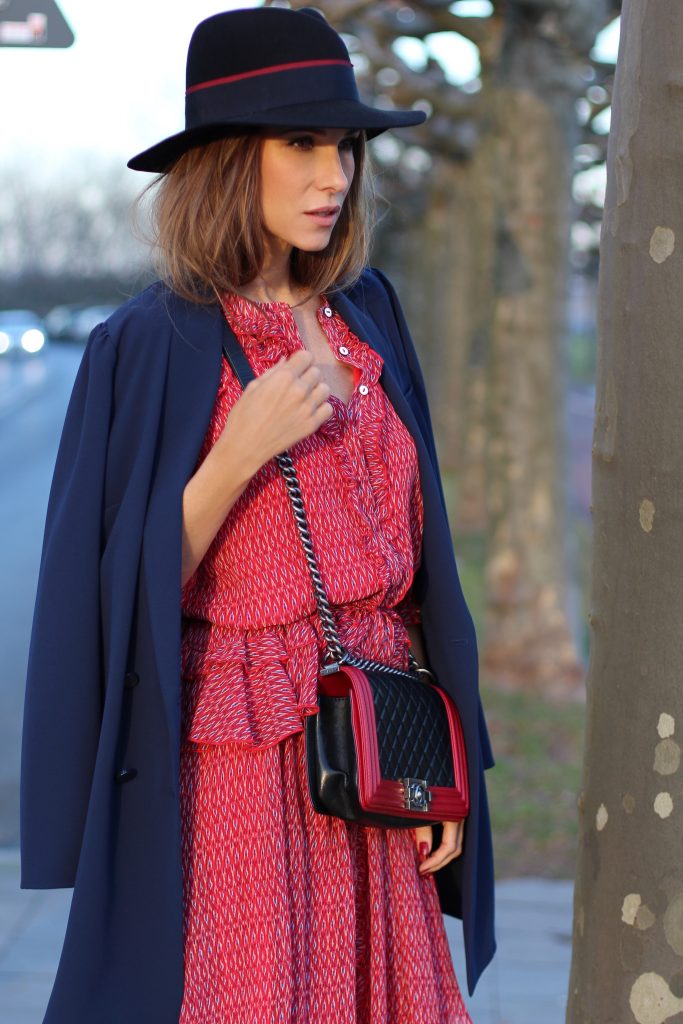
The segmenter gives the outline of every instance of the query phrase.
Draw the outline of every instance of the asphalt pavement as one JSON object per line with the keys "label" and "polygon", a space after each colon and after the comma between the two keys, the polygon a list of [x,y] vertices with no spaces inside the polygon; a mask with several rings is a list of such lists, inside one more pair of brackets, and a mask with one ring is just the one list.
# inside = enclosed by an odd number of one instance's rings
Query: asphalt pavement
{"label": "asphalt pavement", "polygon": [[[571,946],[572,882],[535,879],[499,881],[496,888],[496,930],[498,945],[496,955],[481,977],[473,997],[468,997],[460,922],[450,916],[445,919],[455,970],[473,1024],[564,1024]],[[0,849],[0,1020],[5,1024],[42,1024],[63,940],[72,890],[19,890],[19,856],[17,847]]]}

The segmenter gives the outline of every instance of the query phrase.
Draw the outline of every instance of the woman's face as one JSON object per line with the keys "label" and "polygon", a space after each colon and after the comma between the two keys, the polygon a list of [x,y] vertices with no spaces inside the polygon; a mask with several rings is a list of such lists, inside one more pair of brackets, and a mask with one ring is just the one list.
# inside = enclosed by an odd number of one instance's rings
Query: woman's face
{"label": "woman's face", "polygon": [[266,230],[282,248],[295,247],[304,251],[318,251],[326,248],[353,178],[355,163],[352,144],[361,132],[338,129],[283,129],[268,131],[264,138],[261,153],[261,201]]}

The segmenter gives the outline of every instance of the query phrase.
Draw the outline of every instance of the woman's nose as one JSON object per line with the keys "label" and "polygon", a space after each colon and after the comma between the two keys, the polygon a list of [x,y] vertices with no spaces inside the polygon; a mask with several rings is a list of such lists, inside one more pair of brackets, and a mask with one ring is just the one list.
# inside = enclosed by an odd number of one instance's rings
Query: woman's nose
{"label": "woman's nose", "polygon": [[352,174],[352,165],[350,166],[346,153],[340,152],[337,146],[325,146],[320,148],[323,154],[321,158],[320,179],[321,188],[325,188],[339,192],[345,192],[349,186]]}

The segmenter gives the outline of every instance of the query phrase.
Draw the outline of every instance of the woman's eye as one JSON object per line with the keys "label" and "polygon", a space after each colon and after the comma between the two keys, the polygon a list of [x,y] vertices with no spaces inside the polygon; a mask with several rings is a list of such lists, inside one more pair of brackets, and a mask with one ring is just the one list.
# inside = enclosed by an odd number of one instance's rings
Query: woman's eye
{"label": "woman's eye", "polygon": [[301,137],[296,137],[290,140],[290,145],[299,148],[305,149],[310,148],[313,144],[313,140],[312,136],[299,136]]}
{"label": "woman's eye", "polygon": [[[313,148],[315,141],[312,135],[294,137],[289,140],[289,145],[300,149],[307,150]],[[352,150],[355,142],[358,136],[347,136],[339,142],[339,147],[344,150]]]}

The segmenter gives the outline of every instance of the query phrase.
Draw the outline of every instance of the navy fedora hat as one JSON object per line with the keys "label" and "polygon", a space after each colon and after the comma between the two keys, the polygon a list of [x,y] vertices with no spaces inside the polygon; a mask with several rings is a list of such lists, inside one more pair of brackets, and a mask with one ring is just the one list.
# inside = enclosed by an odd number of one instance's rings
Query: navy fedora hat
{"label": "navy fedora hat", "polygon": [[317,10],[310,8],[291,9],[270,7],[229,11],[209,17],[196,26],[189,44],[186,72],[185,129],[132,157],[127,166],[135,170],[163,172],[186,150],[224,136],[255,127],[276,126],[283,127],[364,129],[369,139],[390,128],[420,124],[427,118],[423,111],[384,110],[364,104],[360,100],[352,64],[344,41]]}

